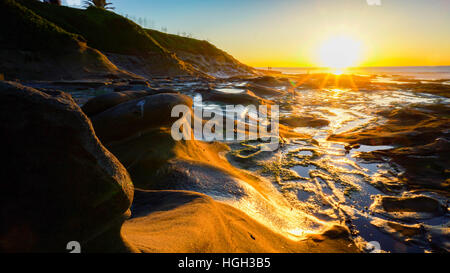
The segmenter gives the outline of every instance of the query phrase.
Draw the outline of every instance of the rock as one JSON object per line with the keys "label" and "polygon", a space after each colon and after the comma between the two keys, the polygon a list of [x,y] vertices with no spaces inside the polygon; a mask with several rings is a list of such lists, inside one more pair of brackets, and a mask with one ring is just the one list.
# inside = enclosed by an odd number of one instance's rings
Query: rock
{"label": "rock", "polygon": [[423,106],[421,111],[411,107],[400,109],[395,109],[379,112],[377,113],[387,119],[385,123],[379,124],[375,123],[364,128],[359,128],[343,133],[332,135],[327,139],[331,141],[344,142],[352,144],[358,143],[368,145],[400,145],[404,146],[423,145],[433,142],[438,137],[449,137],[450,124],[448,118],[448,110],[443,106],[437,107],[427,106]]}
{"label": "rock", "polygon": [[143,97],[142,98],[122,103],[103,112],[91,118],[93,124],[97,135],[103,143],[110,143],[114,141],[119,141],[136,135],[150,129],[165,126],[170,128],[175,121],[179,119],[178,117],[172,118],[171,116],[172,108],[177,105],[187,105],[190,109],[192,106],[192,100],[188,96],[179,94],[168,94],[164,93],[155,95]]}
{"label": "rock", "polygon": [[[138,157],[136,164],[129,170],[138,188],[145,189],[183,190],[192,191],[205,194],[211,194],[225,198],[235,198],[239,199],[247,194],[246,190],[239,182],[239,180],[213,165],[209,166],[191,162],[185,160],[171,159],[163,166],[158,170],[164,174],[158,176],[154,174],[159,172],[152,171],[153,166],[149,163],[156,159],[152,154],[148,153],[140,159]],[[154,179],[149,179],[150,176]],[[176,150],[178,147],[174,147]]]}
{"label": "rock", "polygon": [[356,144],[350,145],[351,144],[346,144],[345,147],[344,147],[347,153],[351,151],[353,149],[358,149],[362,146],[360,144]]}
{"label": "rock", "polygon": [[59,98],[67,100],[72,100],[72,96],[69,94],[59,90],[51,89],[47,89],[39,88],[38,90],[51,96],[57,98]]}
{"label": "rock", "polygon": [[389,234],[399,241],[403,241],[407,243],[413,241],[415,241],[423,245],[427,245],[427,241],[426,237],[427,231],[426,227],[422,224],[406,224],[389,221],[378,218],[372,220],[370,223],[379,229],[383,232]]}
{"label": "rock", "polygon": [[150,87],[150,84],[148,80],[144,79],[131,79],[133,80],[129,80],[129,84],[134,85],[144,85]]}
{"label": "rock", "polygon": [[422,112],[418,110],[406,108],[400,108],[402,109],[397,109],[380,111],[376,114],[378,114],[392,121],[392,123],[403,125],[414,125],[422,121],[424,121],[430,119],[430,117],[428,113]]}
{"label": "rock", "polygon": [[130,247],[123,240],[120,235],[121,224],[129,214],[129,210],[133,196],[133,186],[128,173],[118,160],[102,146],[95,134],[89,120],[71,98],[66,95],[56,93],[48,94],[14,83],[0,81],[0,124],[4,157],[3,170],[2,189],[0,193],[0,252],[67,252],[66,247],[69,241],[77,241],[81,244],[82,252],[104,252],[129,251]]}
{"label": "rock", "polygon": [[179,92],[172,89],[166,88],[152,88],[151,91],[151,93],[155,94],[170,93],[175,94],[179,93]]}
{"label": "rock", "polygon": [[89,100],[82,106],[82,110],[84,111],[87,116],[91,117],[100,113],[119,104],[147,96],[158,94],[167,93],[177,94],[178,92],[172,89],[164,88],[150,88],[146,90],[127,90],[116,92],[106,94],[98,96]]}
{"label": "rock", "polygon": [[361,145],[359,144],[355,144],[351,146],[351,149],[360,149],[361,147]]}
{"label": "rock", "polygon": [[441,214],[444,212],[440,203],[438,200],[429,197],[423,196],[416,196],[414,197],[407,197],[403,198],[391,197],[384,197],[381,199],[381,203],[385,210],[389,212],[402,211],[423,212]]}
{"label": "rock", "polygon": [[281,86],[285,86],[289,85],[289,80],[286,78],[278,78],[270,76],[261,76],[263,77],[259,77],[249,80],[253,83],[258,85],[274,87]]}
{"label": "rock", "polygon": [[97,89],[106,87],[112,84],[113,83],[109,81],[99,80],[63,80],[59,81],[52,81],[51,84],[57,86],[74,88],[79,89],[88,89],[92,88]]}
{"label": "rock", "polygon": [[119,104],[146,96],[154,94],[148,91],[124,91],[122,92],[116,92],[98,96],[88,101],[83,105],[82,110],[87,116],[91,117],[100,113]]}
{"label": "rock", "polygon": [[214,201],[211,197],[198,193],[186,191],[148,191],[136,190],[136,201],[133,207],[133,218],[125,222],[123,230],[129,240],[140,250],[147,253],[296,253],[310,253],[325,252],[354,253],[359,251],[353,242],[348,238],[326,238],[321,242],[316,241],[313,235],[309,236],[298,241],[293,241],[282,235],[276,233],[241,211],[230,206],[223,202]]}
{"label": "rock", "polygon": [[325,119],[320,118],[313,116],[306,115],[304,116],[292,116],[280,118],[280,123],[291,127],[309,127],[318,128],[322,127],[327,126],[329,125],[329,121]]}
{"label": "rock", "polygon": [[270,88],[256,84],[255,84],[250,83],[246,85],[246,88],[259,96],[275,96],[280,95],[283,93],[278,90],[271,88]]}
{"label": "rock", "polygon": [[412,188],[422,190],[443,191],[447,192],[450,188],[450,174],[448,170],[450,159],[448,155],[450,151],[450,125],[448,117],[450,113],[447,105],[439,103],[431,105],[422,105],[418,107],[407,107],[400,109],[395,108],[378,112],[387,120],[381,124],[375,123],[364,128],[359,128],[328,137],[328,141],[345,142],[349,144],[383,145],[401,146],[391,149],[359,154],[359,157],[374,162],[384,162],[388,160],[395,163],[404,169],[404,173],[399,176],[399,181]]}
{"label": "rock", "polygon": [[256,105],[262,104],[263,100],[252,92],[248,90],[244,90],[243,92],[239,93],[228,93],[222,92],[215,90],[209,90],[209,92],[202,92],[202,99],[205,101],[213,101],[232,104],[235,105],[247,105],[251,104]]}
{"label": "rock", "polygon": [[344,226],[340,225],[333,225],[333,226],[326,230],[322,235],[328,238],[334,239],[341,238],[343,239],[351,237],[350,236],[350,232],[348,228]]}
{"label": "rock", "polygon": [[330,227],[320,234],[316,234],[312,235],[312,239],[316,242],[320,242],[330,240],[335,240],[339,239],[344,240],[348,240],[350,237],[350,231],[347,227],[340,225],[335,224]]}
{"label": "rock", "polygon": [[429,218],[440,216],[445,214],[446,210],[442,204],[436,199],[427,196],[421,195],[415,196],[401,197],[385,196],[377,196],[374,202],[371,206],[371,210],[378,213],[387,214],[393,217],[398,219],[405,218],[424,219]]}
{"label": "rock", "polygon": [[384,158],[391,158],[393,162],[403,167],[406,171],[401,177],[403,181],[412,187],[422,189],[441,190],[448,191],[450,188],[450,175],[447,170],[450,163],[450,159],[448,155],[450,152],[450,141],[446,138],[438,138],[432,143],[425,145],[419,145],[411,147],[398,148],[380,151],[375,151],[370,153],[366,153],[364,157],[374,160],[380,160]]}

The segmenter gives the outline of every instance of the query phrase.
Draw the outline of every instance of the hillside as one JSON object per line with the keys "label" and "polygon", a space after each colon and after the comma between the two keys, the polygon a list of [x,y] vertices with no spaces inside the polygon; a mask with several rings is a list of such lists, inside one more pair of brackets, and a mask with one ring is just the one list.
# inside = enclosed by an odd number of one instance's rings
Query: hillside
{"label": "hillside", "polygon": [[229,73],[233,75],[241,73],[247,74],[250,69],[207,42],[195,40],[144,29],[130,20],[110,11],[91,7],[86,10],[46,4],[35,0],[2,0],[0,13],[2,25],[0,29],[0,73],[4,73],[7,78],[40,79],[50,79],[96,77],[104,75],[117,76],[134,74],[146,77],[189,75],[203,76]]}
{"label": "hillside", "polygon": [[97,50],[87,46],[83,37],[68,32],[31,11],[13,0],[1,0],[0,5],[0,73],[11,79],[49,79],[72,78],[110,76],[127,76],[126,72],[121,71]]}
{"label": "hillside", "polygon": [[237,75],[251,74],[256,73],[254,69],[241,63],[229,54],[219,49],[207,41],[184,37],[148,29],[147,31],[160,45],[173,52],[182,60],[190,64],[197,69],[215,77],[227,77]]}

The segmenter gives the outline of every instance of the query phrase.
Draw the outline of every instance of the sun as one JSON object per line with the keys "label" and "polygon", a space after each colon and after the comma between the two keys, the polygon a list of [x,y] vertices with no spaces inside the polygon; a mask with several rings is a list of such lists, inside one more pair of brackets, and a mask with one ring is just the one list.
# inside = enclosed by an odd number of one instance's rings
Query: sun
{"label": "sun", "polygon": [[335,36],[325,41],[319,48],[319,61],[320,65],[329,68],[333,69],[334,74],[342,74],[346,68],[357,65],[360,58],[361,52],[361,43],[355,39],[351,37],[347,36]]}

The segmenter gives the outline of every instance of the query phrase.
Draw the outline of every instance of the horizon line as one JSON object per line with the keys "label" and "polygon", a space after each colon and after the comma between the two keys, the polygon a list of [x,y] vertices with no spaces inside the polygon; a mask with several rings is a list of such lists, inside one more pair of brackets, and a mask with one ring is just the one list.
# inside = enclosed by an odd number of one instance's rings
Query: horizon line
{"label": "horizon line", "polygon": [[[384,66],[363,66],[349,67],[345,69],[365,68],[377,68],[396,67],[450,67],[450,64],[446,65],[396,65],[388,66],[390,65]],[[269,68],[267,67],[274,68],[295,68],[314,69],[332,69],[334,68],[330,67],[310,66],[253,66],[251,67],[258,68]]]}

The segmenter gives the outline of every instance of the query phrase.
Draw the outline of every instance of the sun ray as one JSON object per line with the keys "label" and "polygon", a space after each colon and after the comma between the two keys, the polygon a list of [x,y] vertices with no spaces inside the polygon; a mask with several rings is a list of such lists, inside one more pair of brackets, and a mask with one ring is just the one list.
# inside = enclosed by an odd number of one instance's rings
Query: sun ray
{"label": "sun ray", "polygon": [[352,89],[352,90],[357,91],[359,91],[359,89],[357,85],[355,83],[352,75],[350,74],[347,75],[347,76],[349,79]]}
{"label": "sun ray", "polygon": [[356,65],[360,61],[361,47],[361,43],[355,39],[351,37],[345,36],[335,36],[325,41],[319,48],[318,56],[319,58],[318,62],[320,65],[331,69],[333,74],[338,75],[344,74],[347,68]]}
{"label": "sun ray", "polygon": [[319,90],[321,90],[325,87],[328,82],[329,76],[330,78],[330,73],[327,73],[319,87]]}

